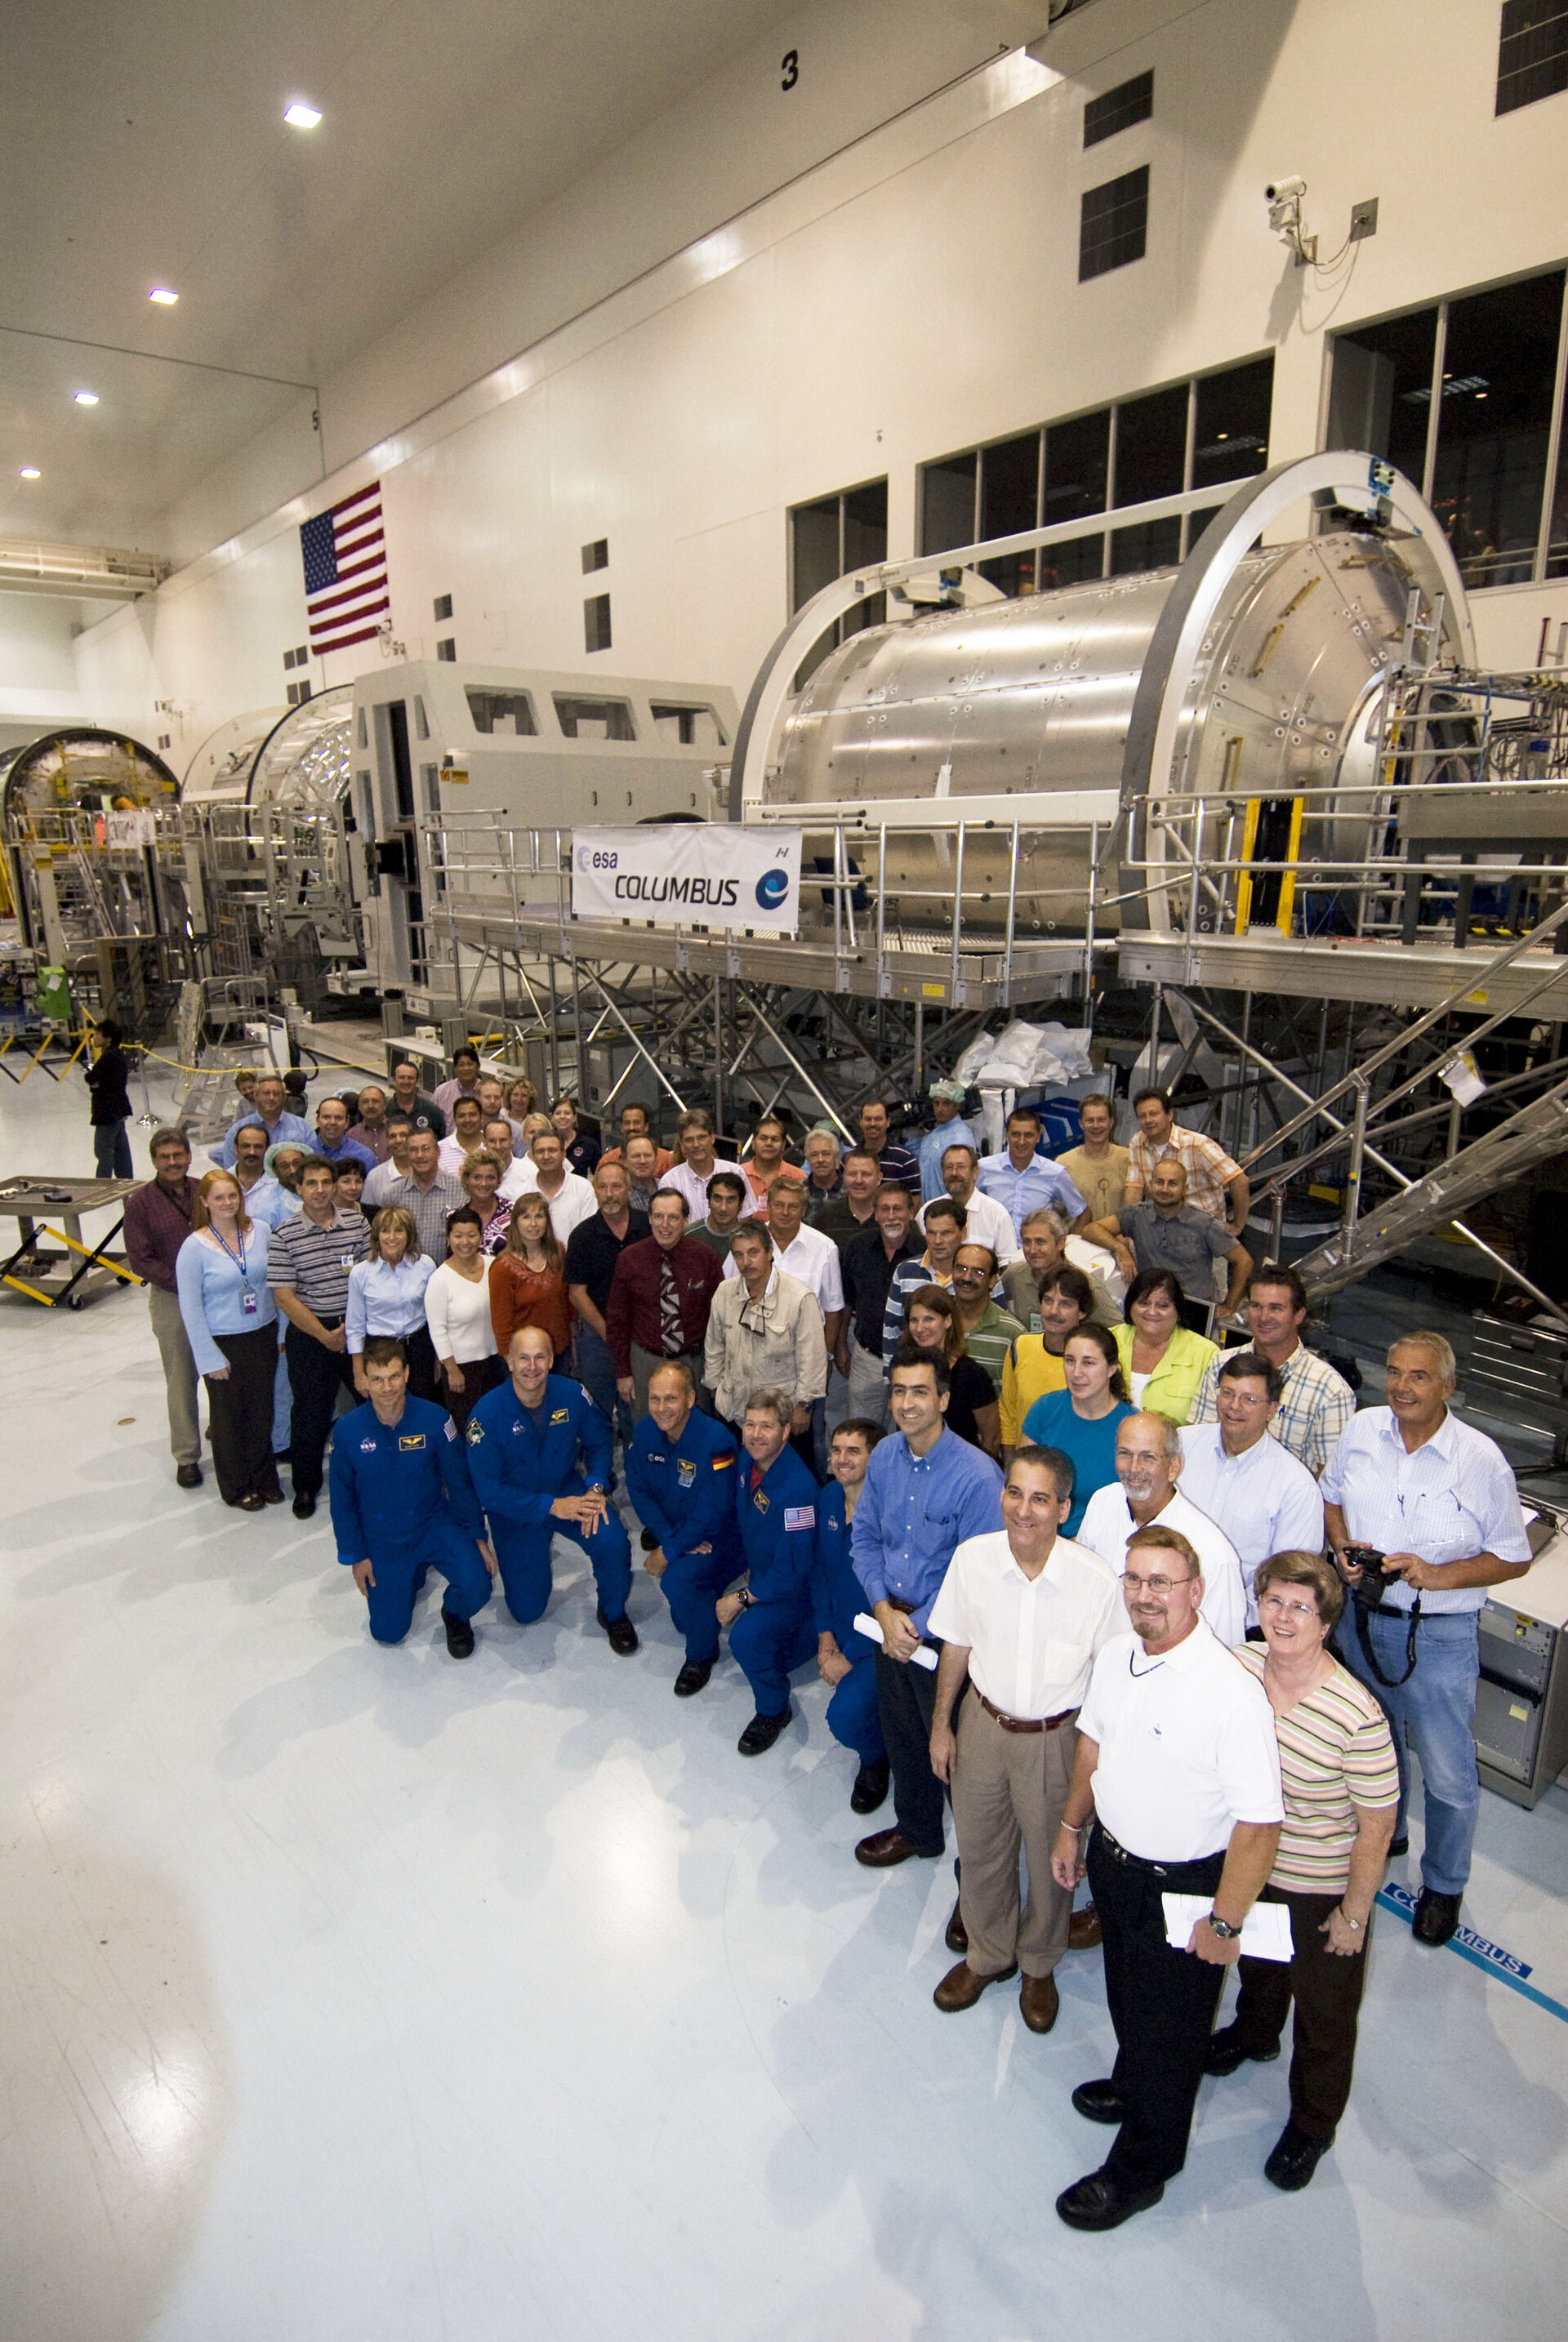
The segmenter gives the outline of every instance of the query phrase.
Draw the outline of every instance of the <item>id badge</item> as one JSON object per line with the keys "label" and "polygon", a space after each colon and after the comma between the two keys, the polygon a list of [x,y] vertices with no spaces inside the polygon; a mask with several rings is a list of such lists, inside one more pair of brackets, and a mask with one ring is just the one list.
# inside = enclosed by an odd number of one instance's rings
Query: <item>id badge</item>
{"label": "id badge", "polygon": [[258,1313],[258,1297],[255,1292],[247,1288],[243,1295],[242,1303],[242,1312],[246,1317],[254,1316]]}

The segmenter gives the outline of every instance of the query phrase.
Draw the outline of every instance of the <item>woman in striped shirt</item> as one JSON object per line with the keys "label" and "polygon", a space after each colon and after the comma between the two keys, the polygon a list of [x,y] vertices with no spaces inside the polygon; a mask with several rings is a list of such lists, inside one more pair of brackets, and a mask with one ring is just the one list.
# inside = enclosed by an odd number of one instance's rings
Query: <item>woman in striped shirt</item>
{"label": "woman in striped shirt", "polygon": [[1264,2165],[1265,2177],[1283,2190],[1303,2188],[1331,2142],[1349,2096],[1373,1899],[1383,1878],[1398,1803],[1397,1765],[1386,1716],[1370,1692],[1326,1649],[1327,1638],[1342,1614],[1345,1591],[1337,1572],[1320,1554],[1291,1550],[1263,1562],[1253,1579],[1264,1643],[1243,1645],[1234,1656],[1261,1680],[1274,1713],[1286,1816],[1263,1901],[1283,1904],[1289,1911],[1294,1956],[1287,1965],[1243,1956],[1235,2019],[1211,2040],[1206,2070],[1228,2076],[1247,2060],[1275,2059],[1293,1997],[1295,2009],[1288,2123]]}

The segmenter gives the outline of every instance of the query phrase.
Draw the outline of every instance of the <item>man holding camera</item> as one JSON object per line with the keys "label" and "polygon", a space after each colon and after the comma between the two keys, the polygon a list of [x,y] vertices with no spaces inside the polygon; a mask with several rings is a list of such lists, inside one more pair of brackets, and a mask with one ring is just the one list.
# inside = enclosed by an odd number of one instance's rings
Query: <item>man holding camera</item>
{"label": "man holding camera", "polygon": [[1409,1748],[1421,1759],[1424,1797],[1423,1885],[1413,1924],[1417,1941],[1433,1947],[1448,1943],[1457,1928],[1479,1807],[1479,1782],[1472,1722],[1479,1669],[1477,1618],[1489,1587],[1523,1575],[1532,1559],[1513,1473],[1497,1445],[1452,1415],[1448,1404],[1457,1382],[1453,1351],[1440,1335],[1418,1331],[1396,1342],[1388,1351],[1385,1406],[1361,1410],[1347,1426],[1322,1476],[1328,1539],[1337,1565],[1353,1594],[1353,1616],[1337,1630],[1342,1656],[1388,1713],[1399,1761],[1401,1797],[1391,1853],[1405,1852]]}

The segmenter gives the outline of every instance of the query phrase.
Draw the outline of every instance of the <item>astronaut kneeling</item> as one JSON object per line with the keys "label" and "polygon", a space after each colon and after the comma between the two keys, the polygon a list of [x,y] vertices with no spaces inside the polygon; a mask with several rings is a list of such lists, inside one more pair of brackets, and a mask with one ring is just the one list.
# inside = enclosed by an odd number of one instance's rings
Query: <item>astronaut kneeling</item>
{"label": "astronaut kneeling", "polygon": [[408,1395],[408,1366],[403,1343],[395,1338],[374,1337],[365,1343],[362,1365],[370,1401],[343,1416],[335,1426],[329,1474],[329,1503],[340,1562],[350,1569],[368,1605],[370,1630],[378,1642],[395,1644],[407,1636],[415,1595],[428,1566],[447,1580],[442,1616],[451,1656],[467,1657],[475,1644],[471,1620],[489,1599],[495,1560],[485,1536],[485,1522],[470,1476],[464,1442],[443,1406]]}

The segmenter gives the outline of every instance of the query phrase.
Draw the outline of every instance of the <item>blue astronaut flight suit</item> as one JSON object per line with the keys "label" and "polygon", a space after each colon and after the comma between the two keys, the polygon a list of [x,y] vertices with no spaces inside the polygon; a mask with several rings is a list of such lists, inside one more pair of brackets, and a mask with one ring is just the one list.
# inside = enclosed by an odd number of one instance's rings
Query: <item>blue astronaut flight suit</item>
{"label": "blue astronaut flight suit", "polygon": [[544,1612],[553,1586],[550,1556],[552,1536],[561,1535],[579,1545],[591,1560],[604,1618],[613,1622],[624,1615],[631,1582],[631,1556],[626,1529],[613,1506],[594,1531],[550,1515],[557,1497],[582,1496],[590,1486],[610,1488],[614,1436],[609,1423],[580,1384],[567,1377],[549,1374],[536,1426],[509,1378],[479,1401],[469,1415],[465,1436],[473,1485],[489,1519],[507,1606],[518,1623],[532,1623]]}
{"label": "blue astronaut flight suit", "polygon": [[754,1492],[752,1459],[743,1450],[738,1460],[737,1516],[753,1604],[739,1614],[729,1629],[730,1650],[752,1686],[759,1716],[778,1717],[790,1707],[789,1673],[815,1656],[816,1640],[811,1586],[820,1492],[813,1475],[787,1444]]}
{"label": "blue astronaut flight suit", "polygon": [[[660,1582],[676,1627],[684,1638],[687,1662],[710,1665],[719,1655],[719,1631],[714,1603],[744,1566],[735,1495],[738,1476],[749,1474],[749,1457],[738,1456],[735,1440],[726,1426],[694,1407],[677,1440],[670,1441],[649,1415],[637,1426],[625,1453],[625,1484],[639,1519],[657,1538],[667,1564]],[[705,1554],[693,1549],[705,1542],[713,1549]]]}
{"label": "blue astronaut flight suit", "polygon": [[457,1618],[471,1619],[490,1600],[491,1578],[476,1543],[486,1533],[462,1443],[444,1406],[409,1396],[396,1425],[383,1425],[370,1402],[351,1410],[336,1424],[329,1467],[328,1499],[340,1562],[350,1567],[368,1557],[376,1581],[367,1591],[370,1632],[381,1643],[401,1642],[410,1628],[415,1591],[428,1564],[448,1580],[444,1607]]}
{"label": "blue astronaut flight suit", "polygon": [[832,1479],[821,1490],[812,1582],[815,1632],[831,1634],[853,1668],[832,1691],[825,1721],[835,1739],[856,1754],[862,1765],[882,1765],[888,1759],[880,1717],[874,1657],[875,1646],[854,1627],[854,1616],[868,1609],[867,1598],[853,1568],[844,1488]]}

